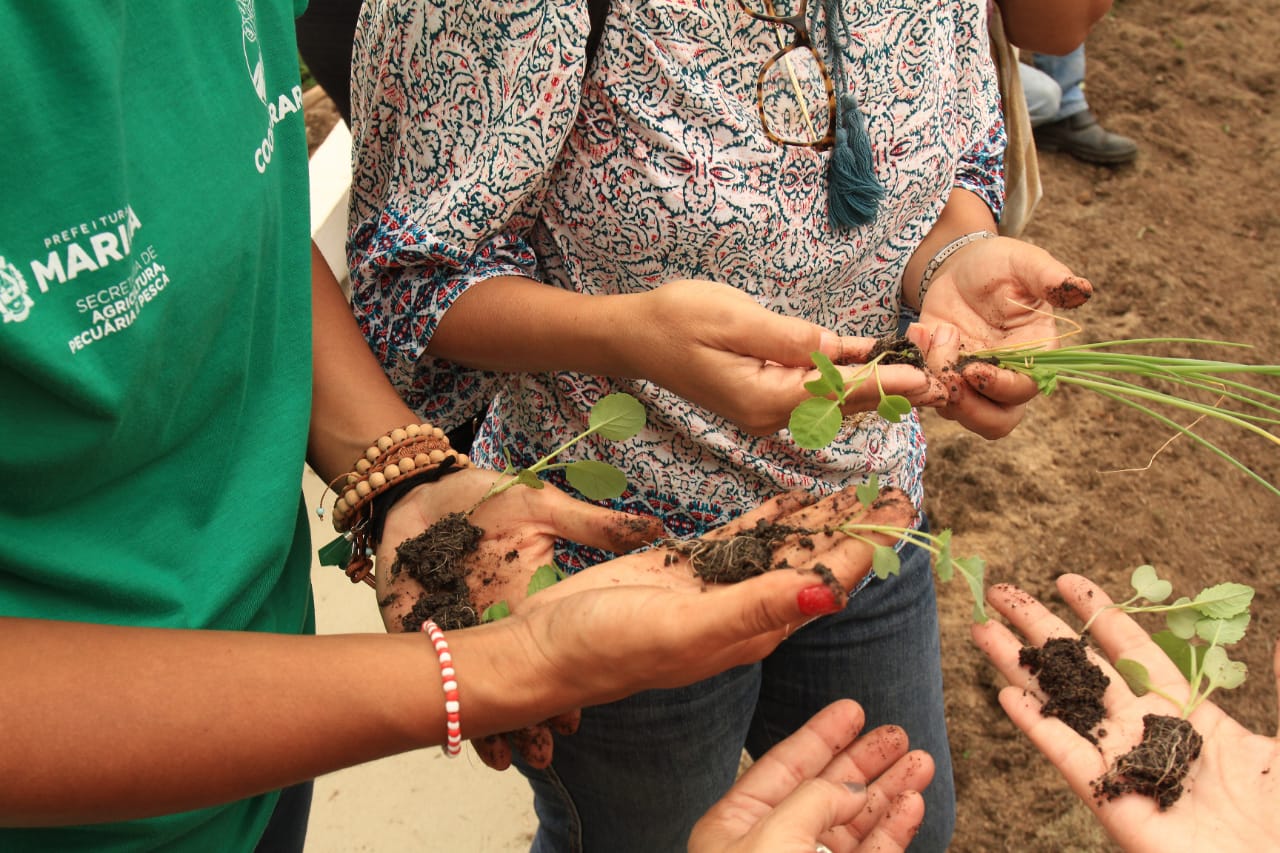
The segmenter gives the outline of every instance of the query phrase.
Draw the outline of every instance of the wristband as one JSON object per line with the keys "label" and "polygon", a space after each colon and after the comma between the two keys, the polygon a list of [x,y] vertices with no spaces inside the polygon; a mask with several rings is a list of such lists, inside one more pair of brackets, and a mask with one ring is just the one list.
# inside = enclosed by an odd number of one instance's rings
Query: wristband
{"label": "wristband", "polygon": [[433,620],[427,619],[422,623],[421,630],[428,635],[438,656],[441,672],[442,685],[445,697],[446,721],[446,742],[443,749],[450,758],[459,756],[462,746],[462,738],[460,728],[460,708],[457,679],[447,641],[443,633]]}
{"label": "wristband", "polygon": [[969,233],[954,239],[939,250],[929,262],[922,275],[918,292],[918,303],[922,311],[925,296],[935,274],[945,261],[961,248],[980,239],[987,239],[996,237],[996,233],[986,230],[982,230]]}

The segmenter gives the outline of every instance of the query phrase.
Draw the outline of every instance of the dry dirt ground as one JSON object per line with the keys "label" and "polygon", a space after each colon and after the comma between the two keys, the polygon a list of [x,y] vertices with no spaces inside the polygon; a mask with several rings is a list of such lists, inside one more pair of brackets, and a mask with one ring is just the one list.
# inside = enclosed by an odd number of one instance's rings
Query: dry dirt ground
{"label": "dry dirt ground", "polygon": [[[1280,4],[1275,0],[1120,0],[1088,40],[1088,97],[1105,125],[1140,141],[1138,163],[1115,170],[1085,165],[1061,154],[1041,155],[1045,195],[1024,238],[1046,248],[1095,284],[1096,297],[1074,316],[1085,328],[1077,340],[1170,336],[1227,339],[1250,344],[1257,350],[1233,354],[1233,360],[1275,363],[1280,357],[1277,268],[1280,263],[1280,118],[1273,106],[1280,84],[1274,47],[1280,40]],[[1280,547],[1275,536],[1280,500],[1185,438],[1175,441],[1144,471],[1114,472],[1145,467],[1170,434],[1138,415],[1068,388],[1032,402],[1024,423],[1008,438],[990,443],[936,418],[929,418],[928,510],[936,526],[954,529],[957,553],[983,555],[991,582],[1015,582],[1067,614],[1052,584],[1057,574],[1085,573],[1119,598],[1132,567],[1148,562],[1173,579],[1178,595],[1229,579],[1257,589],[1252,629],[1233,655],[1246,661],[1252,674],[1244,687],[1220,698],[1223,707],[1254,730],[1275,732],[1277,723],[1270,651],[1280,629]],[[960,803],[954,851],[1072,852],[1111,849],[1087,811],[1003,715],[996,702],[997,677],[968,640],[969,598],[962,582],[939,587],[949,716]],[[1274,446],[1206,425],[1204,431],[1273,482],[1280,482],[1280,454]],[[308,109],[309,133],[317,144],[333,120],[331,104],[317,99]],[[1160,352],[1220,357],[1218,352],[1165,346]]]}

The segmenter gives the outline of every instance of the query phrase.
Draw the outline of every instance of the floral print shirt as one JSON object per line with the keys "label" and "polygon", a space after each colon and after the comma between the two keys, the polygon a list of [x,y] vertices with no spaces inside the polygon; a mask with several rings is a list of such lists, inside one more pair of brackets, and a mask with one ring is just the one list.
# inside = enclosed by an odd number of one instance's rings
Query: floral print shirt
{"label": "floral print shirt", "polygon": [[[825,152],[776,144],[765,137],[757,109],[755,77],[778,48],[776,26],[753,19],[733,0],[613,0],[596,57],[585,57],[588,16],[585,1],[366,0],[357,34],[353,61],[354,167],[349,250],[354,310],[368,340],[402,394],[427,419],[452,428],[494,400],[472,453],[478,464],[501,468],[506,452],[518,463],[530,462],[584,429],[591,404],[607,393],[626,390],[644,403],[649,424],[638,437],[621,444],[583,442],[572,454],[609,461],[626,472],[630,488],[618,505],[661,515],[675,534],[702,532],[781,490],[799,488],[822,494],[876,476],[921,500],[925,444],[915,415],[893,425],[873,415],[846,426],[832,446],[817,452],[798,449],[786,433],[756,438],[652,383],[567,373],[499,376],[468,370],[424,354],[438,320],[460,294],[488,277],[516,274],[587,294],[635,293],[684,277],[729,282],[771,309],[848,334],[885,335],[899,323],[901,271],[956,186],[978,193],[998,215],[1003,194],[1003,128],[987,36],[985,0],[847,0],[846,79],[866,118],[877,176],[888,190],[877,218],[866,226],[836,232],[827,221]],[[818,52],[825,56],[827,34],[820,2],[808,15]]]}

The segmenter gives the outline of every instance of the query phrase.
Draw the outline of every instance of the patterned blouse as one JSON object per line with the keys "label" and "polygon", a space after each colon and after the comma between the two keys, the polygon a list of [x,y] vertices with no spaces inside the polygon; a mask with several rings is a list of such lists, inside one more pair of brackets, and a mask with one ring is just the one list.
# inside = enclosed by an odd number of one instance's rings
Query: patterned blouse
{"label": "patterned blouse", "polygon": [[[881,335],[896,329],[902,270],[956,185],[978,193],[998,215],[1003,195],[1003,128],[987,35],[985,0],[861,0],[847,10],[846,77],[867,120],[877,175],[888,191],[874,223],[834,232],[826,214],[825,152],[778,145],[765,137],[757,110],[756,74],[778,47],[773,25],[750,18],[735,0],[613,0],[597,55],[588,67],[585,50],[588,16],[585,1],[368,0],[363,9],[352,62],[355,165],[350,248],[354,308],[365,335],[402,394],[426,418],[449,427],[462,423],[496,395],[472,453],[479,464],[502,468],[505,453],[526,464],[583,429],[591,405],[604,394],[626,390],[644,403],[649,424],[638,437],[621,444],[583,442],[573,454],[612,462],[628,475],[629,491],[616,505],[661,515],[674,534],[700,533],[785,488],[825,494],[875,474],[921,501],[925,443],[915,414],[895,425],[873,415],[845,427],[832,446],[817,452],[798,449],[785,431],[758,439],[652,383],[567,373],[499,376],[461,368],[423,353],[441,316],[464,290],[489,277],[516,274],[587,294],[635,293],[677,278],[706,278],[734,284],[771,309],[850,334]],[[818,52],[825,56],[827,35],[820,2],[811,1],[809,20]]]}

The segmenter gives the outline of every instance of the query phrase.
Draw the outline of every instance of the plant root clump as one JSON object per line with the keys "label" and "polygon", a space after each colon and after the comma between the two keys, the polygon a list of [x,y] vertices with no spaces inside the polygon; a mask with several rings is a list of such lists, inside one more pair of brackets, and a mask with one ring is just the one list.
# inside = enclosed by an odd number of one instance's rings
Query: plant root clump
{"label": "plant root clump", "polygon": [[1093,730],[1104,718],[1106,713],[1102,698],[1110,680],[1098,666],[1090,661],[1085,653],[1086,640],[1082,637],[1077,639],[1065,638],[1050,639],[1040,648],[1030,646],[1022,648],[1019,654],[1019,664],[1030,669],[1041,689],[1048,697],[1041,709],[1042,716],[1056,716],[1091,743],[1098,744],[1098,739]]}
{"label": "plant root clump", "polygon": [[477,549],[484,531],[470,522],[465,514],[451,513],[438,520],[417,536],[403,542],[396,549],[396,558],[391,567],[391,576],[396,577],[403,571],[423,587],[424,593],[401,620],[405,631],[418,631],[427,619],[433,619],[443,631],[479,624],[479,615],[472,606],[466,580],[465,562]]}
{"label": "plant root clump", "polygon": [[1186,719],[1164,715],[1148,714],[1143,717],[1143,737],[1139,744],[1127,753],[1117,758],[1106,774],[1094,783],[1094,794],[1100,800],[1110,800],[1130,792],[1146,795],[1155,800],[1160,810],[1164,811],[1176,802],[1183,792],[1183,783],[1191,764],[1200,755],[1203,739]]}
{"label": "plant root clump", "polygon": [[890,336],[878,339],[868,354],[867,361],[872,361],[878,356],[884,355],[878,363],[884,365],[906,364],[920,369],[926,369],[926,362],[919,348],[903,336]]}
{"label": "plant root clump", "polygon": [[800,535],[800,545],[812,547],[812,541],[808,538],[814,531],[761,520],[751,529],[726,538],[694,540],[663,540],[657,544],[689,557],[694,574],[706,582],[723,584],[734,583],[759,575],[776,568],[786,568],[784,563],[772,564],[772,550],[790,535]]}

